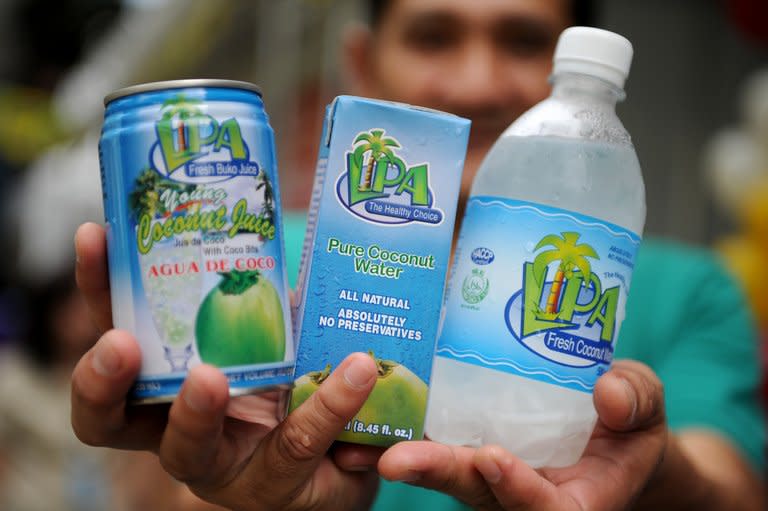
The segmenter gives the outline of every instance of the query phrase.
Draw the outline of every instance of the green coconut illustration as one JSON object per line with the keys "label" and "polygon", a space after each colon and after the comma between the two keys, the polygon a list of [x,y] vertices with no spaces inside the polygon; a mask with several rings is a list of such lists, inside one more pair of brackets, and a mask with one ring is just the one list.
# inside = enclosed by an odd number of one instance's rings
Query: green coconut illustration
{"label": "green coconut illustration", "polygon": [[[365,444],[386,446],[404,438],[395,436],[395,429],[412,429],[412,439],[420,439],[423,434],[423,423],[427,400],[427,384],[404,365],[390,360],[385,360],[374,357],[378,370],[377,381],[367,401],[355,419],[366,425],[390,426],[387,433],[372,434],[365,432],[346,431],[340,436],[340,440]],[[290,410],[296,409],[317,390],[319,386],[331,374],[331,364],[320,371],[311,371],[296,379],[291,399]]]}
{"label": "green coconut illustration", "polygon": [[220,283],[210,291],[201,304],[197,314],[195,330],[198,353],[203,361],[218,366],[227,366],[276,362],[284,360],[286,345],[286,336],[282,305],[278,294],[273,285],[257,271],[234,271],[221,274],[222,278]]}

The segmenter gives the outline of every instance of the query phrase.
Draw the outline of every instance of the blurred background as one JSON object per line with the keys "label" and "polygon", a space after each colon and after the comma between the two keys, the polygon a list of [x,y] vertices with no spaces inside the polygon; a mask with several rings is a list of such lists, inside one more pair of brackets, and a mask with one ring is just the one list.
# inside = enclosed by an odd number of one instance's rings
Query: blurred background
{"label": "blurred background", "polygon": [[[365,16],[357,0],[43,0],[0,0],[0,238],[6,263],[0,266],[0,395],[0,509],[18,509],[2,504],[16,491],[32,501],[47,476],[74,503],[82,494],[90,497],[71,509],[118,509],[109,503],[122,489],[109,482],[127,466],[144,460],[106,460],[80,451],[68,428],[67,381],[73,362],[97,338],[72,282],[74,229],[83,221],[102,219],[96,144],[103,113],[102,97],[114,89],[141,82],[196,77],[239,79],[260,84],[276,135],[283,206],[303,211],[309,198],[324,104],[346,89],[338,55],[344,26]],[[595,0],[596,26],[619,32],[634,42],[635,57],[627,88],[628,100],[618,111],[637,147],[647,188],[647,233],[714,248],[744,285],[764,333],[768,327],[768,175],[768,3],[763,0]],[[59,465],[42,475],[37,467],[56,452],[63,452]],[[126,509],[160,509],[125,497]],[[93,497],[93,487],[101,488],[102,501]]]}

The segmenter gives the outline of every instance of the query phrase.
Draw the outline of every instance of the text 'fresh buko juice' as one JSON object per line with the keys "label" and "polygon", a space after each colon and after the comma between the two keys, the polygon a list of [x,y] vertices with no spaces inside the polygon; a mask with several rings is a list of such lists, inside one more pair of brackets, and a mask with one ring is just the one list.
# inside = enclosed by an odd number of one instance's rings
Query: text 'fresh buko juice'
{"label": "text 'fresh buko juice'", "polygon": [[439,323],[459,190],[470,125],[468,120],[448,114],[405,105],[341,95],[328,108],[319,158],[298,289],[300,301],[296,316],[296,331],[300,339],[297,356],[296,380],[291,402],[291,410],[305,401],[344,358],[352,352],[368,352],[376,359],[379,372],[375,388],[360,413],[349,423],[340,440],[381,446],[422,437],[429,381]]}
{"label": "text 'fresh buko juice'", "polygon": [[273,137],[258,88],[248,83],[219,80],[184,80],[141,85],[121,90],[108,96],[100,147],[114,325],[133,333],[142,348],[142,371],[131,395],[135,402],[168,401],[178,392],[189,367],[202,362],[219,366],[229,378],[231,394],[290,387],[294,356],[285,273],[278,186]]}

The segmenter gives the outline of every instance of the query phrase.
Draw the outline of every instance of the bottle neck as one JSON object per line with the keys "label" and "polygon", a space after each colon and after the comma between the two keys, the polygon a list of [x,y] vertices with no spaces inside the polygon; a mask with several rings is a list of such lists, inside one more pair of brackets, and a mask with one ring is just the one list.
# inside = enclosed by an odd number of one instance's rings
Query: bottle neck
{"label": "bottle neck", "polygon": [[552,95],[553,97],[564,100],[574,99],[602,104],[612,109],[615,109],[616,103],[625,99],[626,95],[623,89],[610,82],[587,74],[572,72],[560,72],[550,77],[550,80],[553,86]]}

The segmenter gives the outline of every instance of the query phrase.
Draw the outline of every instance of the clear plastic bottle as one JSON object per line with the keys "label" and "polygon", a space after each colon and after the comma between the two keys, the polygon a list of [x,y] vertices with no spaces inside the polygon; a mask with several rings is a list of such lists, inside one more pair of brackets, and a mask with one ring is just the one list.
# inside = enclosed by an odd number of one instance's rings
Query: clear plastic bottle
{"label": "clear plastic bottle", "polygon": [[615,112],[615,104],[624,98],[623,87],[632,58],[631,43],[619,35],[599,29],[573,26],[562,34],[555,52],[551,96],[524,114],[505,131],[488,154],[475,178],[459,240],[446,303],[445,319],[433,371],[426,426],[429,438],[445,443],[475,446],[498,443],[534,466],[568,466],[580,458],[597,420],[591,393],[596,379],[609,368],[627,297],[634,259],[645,221],[645,194],[640,168],[631,140]]}

